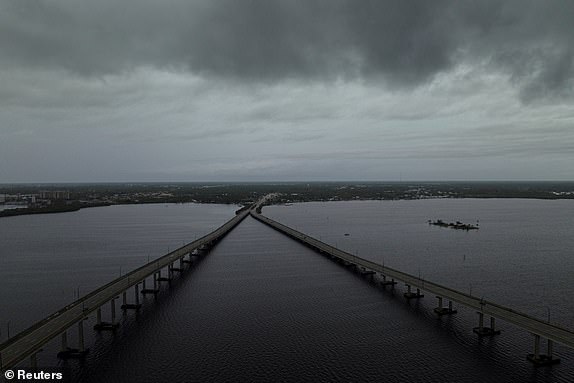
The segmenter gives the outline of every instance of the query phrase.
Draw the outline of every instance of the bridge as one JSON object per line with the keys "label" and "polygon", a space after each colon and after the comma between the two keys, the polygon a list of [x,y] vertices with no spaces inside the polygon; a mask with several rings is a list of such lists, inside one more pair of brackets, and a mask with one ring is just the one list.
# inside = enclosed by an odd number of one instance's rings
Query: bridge
{"label": "bridge", "polygon": [[[523,329],[534,335],[534,353],[526,355],[528,359],[536,365],[545,365],[558,363],[559,359],[553,357],[553,342],[557,342],[570,348],[574,348],[574,332],[555,324],[549,323],[493,302],[478,298],[467,294],[368,260],[346,252],[264,216],[256,210],[251,210],[250,213],[252,217],[312,249],[348,267],[356,270],[365,275],[374,275],[378,273],[382,276],[381,286],[396,286],[397,280],[404,283],[407,289],[403,296],[407,299],[418,299],[424,297],[423,291],[435,295],[438,301],[438,305],[433,311],[439,315],[449,315],[457,313],[452,306],[452,301],[477,311],[478,317],[478,326],[473,328],[473,332],[480,336],[493,336],[501,333],[495,328],[496,318],[500,319]],[[540,349],[541,336],[547,339],[547,354],[541,354]],[[490,328],[484,325],[484,315],[490,316]],[[450,301],[448,307],[443,307],[444,298]]]}
{"label": "bridge", "polygon": [[[116,301],[121,295],[123,300],[122,309],[137,309],[141,306],[139,297],[141,293],[158,293],[158,283],[169,280],[173,277],[173,273],[182,271],[186,255],[191,262],[191,258],[212,247],[244,219],[249,214],[248,209],[242,209],[236,216],[214,231],[151,262],[95,290],[28,328],[0,345],[0,370],[3,371],[12,367],[30,356],[31,367],[36,368],[36,353],[40,351],[44,345],[59,335],[62,335],[62,351],[57,355],[63,359],[84,357],[87,352],[84,343],[84,329],[83,322],[89,314],[96,312],[98,320],[95,329],[100,330],[112,330],[119,325],[115,320]],[[79,343],[77,348],[69,348],[67,342],[67,330],[77,323],[78,329],[78,335]],[[111,304],[111,322],[101,322],[101,307],[107,303]],[[130,288],[134,289],[133,303],[127,303],[127,293]],[[153,289],[146,289],[146,279],[153,275]],[[179,261],[179,269],[173,265]],[[164,277],[162,275],[163,269],[167,269]]]}
{"label": "bridge", "polygon": [[[534,334],[534,353],[526,355],[528,359],[536,365],[546,365],[558,363],[559,359],[553,357],[553,343],[557,342],[574,349],[574,332],[552,323],[546,322],[504,306],[472,296],[467,294],[365,259],[336,248],[273,220],[261,214],[261,207],[275,195],[271,194],[262,198],[251,207],[239,210],[233,218],[214,231],[155,260],[97,289],[28,328],[0,345],[0,372],[9,369],[30,358],[31,367],[36,368],[36,355],[45,344],[61,335],[62,347],[58,357],[65,359],[85,357],[87,352],[84,342],[84,321],[88,316],[96,311],[97,323],[93,329],[100,330],[114,330],[119,324],[116,320],[116,300],[122,297],[122,310],[140,309],[140,294],[157,294],[159,282],[172,280],[174,272],[182,272],[184,263],[191,262],[192,257],[197,256],[209,250],[244,219],[248,215],[312,249],[349,268],[372,278],[378,277],[382,286],[394,288],[398,280],[406,285],[405,299],[421,299],[426,292],[435,295],[438,300],[438,304],[434,311],[437,315],[451,315],[457,313],[453,308],[453,302],[476,311],[478,315],[478,326],[472,329],[480,337],[497,335],[501,333],[495,327],[495,320],[500,319]],[[76,325],[78,333],[78,348],[68,348],[67,330]],[[101,307],[109,303],[111,307],[111,322],[103,322],[101,316]],[[542,337],[548,341],[546,354],[541,354],[540,343]],[[127,292],[134,288],[133,303],[128,303]],[[152,276],[153,287],[146,289],[146,280]],[[484,316],[490,316],[490,327],[484,325]],[[443,306],[443,300],[448,300],[448,307]],[[179,261],[179,267],[174,266]]]}

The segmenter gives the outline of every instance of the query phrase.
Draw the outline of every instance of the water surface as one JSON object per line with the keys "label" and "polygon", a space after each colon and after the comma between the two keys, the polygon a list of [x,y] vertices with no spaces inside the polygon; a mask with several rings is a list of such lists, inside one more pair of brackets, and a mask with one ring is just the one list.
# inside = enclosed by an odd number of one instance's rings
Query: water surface
{"label": "water surface", "polygon": [[61,308],[81,296],[118,277],[158,257],[215,229],[233,216],[238,206],[197,204],[151,204],[147,205],[122,205],[84,209],[74,212],[55,214],[0,217],[0,341],[7,339],[8,325],[12,335]]}
{"label": "water surface", "polygon": [[[476,199],[431,199],[401,201],[362,201],[295,204],[291,206],[271,206],[264,209],[266,215],[352,253],[399,270],[490,300],[509,306],[546,320],[550,310],[550,320],[574,328],[574,301],[570,298],[574,291],[572,272],[574,268],[574,200]],[[447,222],[479,223],[480,229],[468,231],[432,226],[426,222],[430,220],[442,219]]]}
{"label": "water surface", "polygon": [[[209,253],[170,284],[163,283],[158,297],[144,296],[140,312],[129,311],[119,316],[121,325],[115,333],[92,331],[94,314],[85,322],[88,357],[82,361],[59,361],[55,356],[59,348],[58,338],[48,344],[39,355],[40,366],[68,366],[75,382],[288,381],[481,382],[574,382],[574,352],[557,345],[555,351],[563,363],[550,368],[535,368],[524,358],[532,349],[532,338],[524,331],[499,322],[503,335],[480,340],[471,332],[476,323],[476,313],[460,307],[457,315],[439,318],[431,311],[437,303],[432,295],[410,303],[401,296],[405,286],[398,285],[394,291],[383,289],[248,217]],[[264,214],[359,255],[459,289],[471,288],[475,294],[545,317],[549,307],[552,317],[568,325],[570,307],[569,297],[550,293],[559,286],[571,294],[569,250],[572,244],[568,229],[555,226],[572,225],[569,201],[456,200],[313,203],[266,207]],[[207,205],[144,205],[89,209],[73,213],[0,219],[1,238],[0,263],[2,303],[0,326],[5,328],[8,311],[14,327],[56,310],[73,298],[75,284],[84,292],[124,272],[215,228],[232,216],[236,207]],[[480,219],[481,230],[466,232],[429,226],[426,220],[439,218],[473,223]],[[76,326],[69,329],[69,345],[77,344]],[[104,320],[109,320],[109,305],[103,308]]]}

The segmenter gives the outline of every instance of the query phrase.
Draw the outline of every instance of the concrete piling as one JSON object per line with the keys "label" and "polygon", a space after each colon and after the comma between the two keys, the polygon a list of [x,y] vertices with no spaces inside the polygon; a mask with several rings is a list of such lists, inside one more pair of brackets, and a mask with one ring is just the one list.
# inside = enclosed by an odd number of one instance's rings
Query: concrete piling
{"label": "concrete piling", "polygon": [[139,283],[136,283],[134,287],[135,304],[139,306],[140,305],[139,296]]}
{"label": "concrete piling", "polygon": [[114,330],[120,325],[116,321],[115,299],[118,297],[113,297],[110,302],[111,318],[111,322],[106,322],[101,320],[101,307],[97,309],[97,323],[93,326],[94,330],[100,331],[105,330]]}
{"label": "concrete piling", "polygon": [[389,285],[393,288],[394,288],[394,284],[395,286],[397,283],[393,277],[390,282],[386,279],[386,275],[381,275],[382,277],[382,281],[379,283],[383,286],[385,286]]}
{"label": "concrete piling", "polygon": [[454,309],[453,311],[453,306],[452,301],[449,301],[448,307],[443,307],[443,297],[441,296],[435,296],[438,300],[438,305],[434,310],[435,313],[440,316],[454,314],[458,312]]}
{"label": "concrete piling", "polygon": [[495,318],[493,317],[490,318],[490,323],[491,327],[485,327],[484,324],[484,314],[481,312],[476,312],[479,316],[479,323],[478,327],[473,328],[473,332],[477,334],[480,337],[497,335],[500,334],[500,331],[495,329],[494,324],[495,326]]}
{"label": "concrete piling", "polygon": [[112,325],[117,325],[116,322],[116,317],[115,300],[116,299],[115,297],[110,301],[111,309],[111,321]]}
{"label": "concrete piling", "polygon": [[61,351],[67,350],[68,349],[67,334],[67,330],[62,333],[61,342]]}
{"label": "concrete piling", "polygon": [[422,295],[421,293],[419,288],[418,287],[416,293],[413,293],[411,290],[411,285],[407,284],[405,284],[407,287],[407,292],[403,294],[406,299],[408,300],[412,299],[416,299],[424,297],[423,293]]}
{"label": "concrete piling", "polygon": [[78,348],[75,349],[68,347],[67,336],[66,332],[62,333],[62,349],[57,355],[58,358],[66,360],[69,359],[76,359],[83,358],[87,354],[89,350],[85,348],[84,339],[84,334],[83,321],[88,318],[82,318],[78,323]]}
{"label": "concrete piling", "polygon": [[36,368],[37,370],[37,353],[33,353],[30,357],[30,361],[31,369],[35,370]]}
{"label": "concrete piling", "polygon": [[121,307],[122,310],[133,309],[138,310],[141,306],[139,298],[139,282],[134,285],[134,293],[135,303],[131,304],[127,303],[127,290],[123,292],[123,302],[124,302]]}
{"label": "concrete piling", "polygon": [[547,354],[541,354],[540,345],[541,336],[537,334],[533,334],[534,336],[534,354],[527,354],[527,359],[531,362],[536,366],[545,366],[560,363],[560,358],[553,358],[553,341],[548,338],[547,345]]}
{"label": "concrete piling", "polygon": [[79,352],[83,352],[85,351],[84,338],[84,332],[83,323],[84,319],[83,319],[78,322],[78,341],[79,343],[78,348]]}

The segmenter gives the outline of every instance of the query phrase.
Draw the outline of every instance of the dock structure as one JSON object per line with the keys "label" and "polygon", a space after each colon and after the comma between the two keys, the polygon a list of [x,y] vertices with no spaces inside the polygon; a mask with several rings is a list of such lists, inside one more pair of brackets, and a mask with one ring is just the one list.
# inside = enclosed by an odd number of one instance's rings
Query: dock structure
{"label": "dock structure", "polygon": [[[173,271],[183,272],[184,257],[188,255],[190,259],[200,249],[205,252],[210,249],[245,218],[250,212],[245,209],[214,231],[188,244],[183,246],[128,273],[95,290],[21,332],[0,345],[0,371],[4,372],[28,358],[34,366],[36,359],[36,354],[41,351],[43,346],[57,336],[61,336],[62,347],[57,356],[63,359],[82,358],[89,352],[84,343],[84,322],[90,314],[96,312],[97,323],[93,328],[98,331],[115,329],[120,325],[116,320],[116,299],[121,297],[122,301],[121,310],[136,310],[141,307],[140,294],[156,293],[159,289],[159,282],[164,281],[170,281],[173,277]],[[68,331],[77,324],[78,338],[78,348],[69,348],[67,336]],[[103,322],[101,308],[109,302],[111,306],[111,322]],[[147,289],[145,284],[146,278],[153,277],[154,289]],[[128,293],[133,288],[133,302],[129,302]],[[162,269],[167,269],[167,277],[161,277]],[[179,260],[181,267],[177,268],[172,266]]]}
{"label": "dock structure", "polygon": [[[527,359],[538,366],[558,363],[559,359],[553,358],[553,343],[556,342],[574,349],[574,332],[558,325],[541,320],[496,303],[472,296],[468,294],[394,269],[368,260],[346,252],[273,220],[261,214],[258,210],[252,209],[250,213],[252,217],[278,231],[331,259],[348,267],[358,268],[379,273],[382,277],[381,286],[390,285],[394,287],[396,280],[401,281],[408,287],[404,295],[407,300],[422,298],[422,291],[434,294],[439,300],[438,306],[433,310],[439,316],[457,313],[453,306],[453,302],[476,311],[479,315],[479,324],[472,330],[480,337],[497,335],[501,332],[495,329],[495,319],[499,319],[523,329],[534,335],[534,353],[527,355]],[[541,337],[548,339],[547,354],[540,354],[540,341]],[[484,326],[484,315],[490,316],[490,327]],[[449,307],[443,307],[443,299],[449,299]],[[417,292],[411,291],[413,287]]]}

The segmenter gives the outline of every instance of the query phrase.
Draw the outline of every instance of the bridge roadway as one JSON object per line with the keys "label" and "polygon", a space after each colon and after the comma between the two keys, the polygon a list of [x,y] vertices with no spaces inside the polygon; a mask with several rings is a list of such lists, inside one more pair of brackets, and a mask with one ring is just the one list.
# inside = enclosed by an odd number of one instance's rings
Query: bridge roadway
{"label": "bridge roadway", "polygon": [[[498,318],[524,329],[535,335],[541,336],[574,349],[574,332],[562,327],[533,317],[498,304],[475,297],[470,295],[417,277],[359,257],[336,248],[307,235],[275,221],[251,209],[250,215],[260,221],[315,250],[343,260],[349,264],[356,265],[394,279],[398,279],[406,284],[421,290],[434,294],[438,297],[442,297],[476,310],[479,314],[488,315],[494,318]],[[538,353],[536,344],[534,353]],[[538,343],[540,338],[536,338]],[[551,350],[549,352],[551,359]]]}
{"label": "bridge roadway", "polygon": [[214,231],[151,262],[99,288],[67,306],[6,341],[0,345],[0,372],[8,369],[30,356],[34,356],[44,345],[76,323],[81,323],[87,316],[131,287],[140,283],[146,278],[166,267],[170,267],[177,260],[204,246],[210,246],[224,236],[237,225],[249,214],[248,208],[238,212],[236,216]]}

